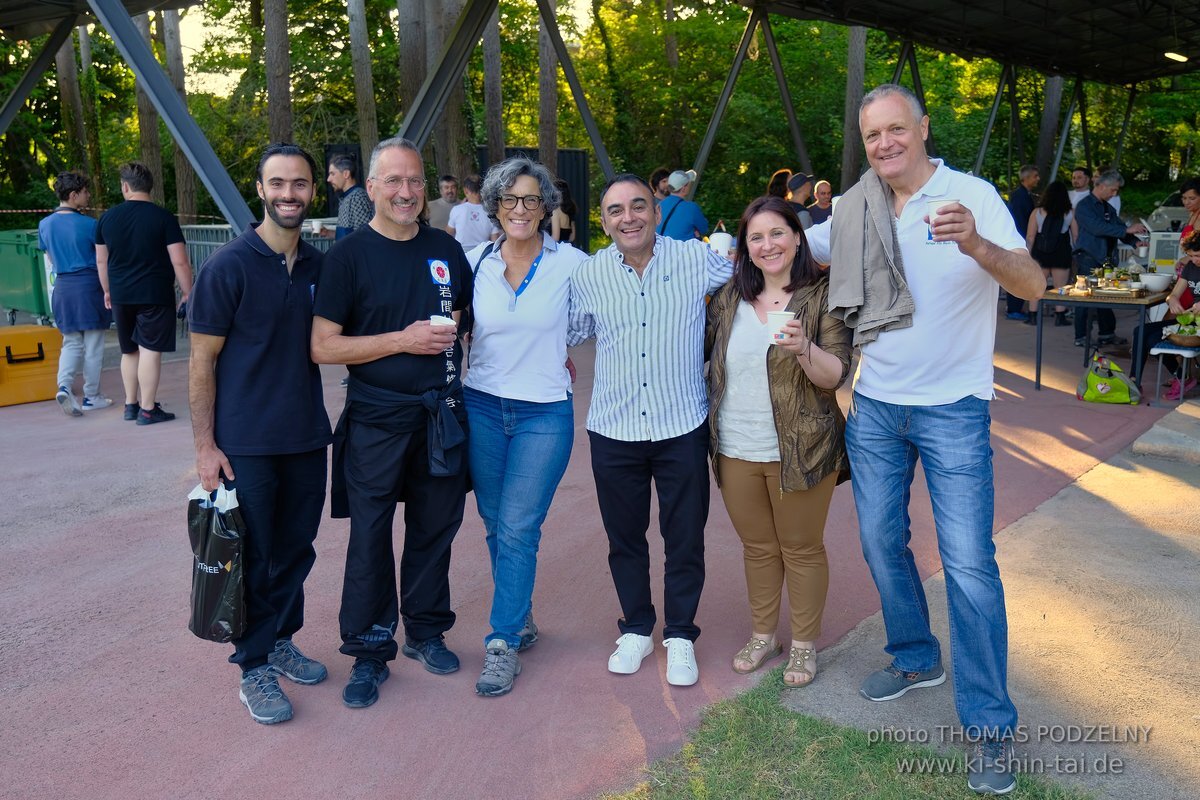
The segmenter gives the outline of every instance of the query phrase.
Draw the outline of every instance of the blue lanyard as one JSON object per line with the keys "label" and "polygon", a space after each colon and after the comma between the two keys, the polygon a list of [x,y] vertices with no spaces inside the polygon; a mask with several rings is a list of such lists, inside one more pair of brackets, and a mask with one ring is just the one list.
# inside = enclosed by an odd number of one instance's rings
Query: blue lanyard
{"label": "blue lanyard", "polygon": [[530,283],[534,277],[538,266],[544,253],[544,249],[532,263],[528,272],[524,279],[514,292],[514,297],[519,297]]}

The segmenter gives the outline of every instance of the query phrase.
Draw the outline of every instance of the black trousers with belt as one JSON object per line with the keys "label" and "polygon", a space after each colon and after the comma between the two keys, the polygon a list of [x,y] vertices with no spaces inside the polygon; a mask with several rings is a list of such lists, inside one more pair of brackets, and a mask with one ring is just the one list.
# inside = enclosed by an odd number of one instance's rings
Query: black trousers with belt
{"label": "black trousers with belt", "polygon": [[[342,641],[341,652],[356,658],[395,659],[398,649],[394,636],[401,616],[407,638],[421,640],[438,636],[452,627],[456,617],[451,609],[448,574],[452,542],[463,520],[467,479],[465,468],[456,476],[436,477],[430,475],[426,428],[397,434],[351,419],[346,421],[346,448],[345,475],[351,523],[339,620]],[[392,526],[398,502],[403,502],[405,528],[400,565],[400,593],[398,601]]]}
{"label": "black trousers with belt", "polygon": [[243,573],[247,627],[242,637],[234,642],[235,652],[229,659],[246,671],[266,663],[277,639],[289,638],[302,627],[304,607],[303,585],[315,561],[314,544],[326,497],[327,448],[304,453],[266,456],[228,456],[236,481],[226,481],[227,488],[236,489],[239,504],[247,529],[243,544]]}
{"label": "black trousers with belt", "polygon": [[665,551],[664,602],[664,638],[684,638],[694,641],[700,634],[695,618],[704,582],[704,531],[709,509],[708,422],[688,433],[665,441],[617,441],[589,431],[593,472],[601,516],[609,541],[609,565],[624,617],[617,622],[622,633],[652,635],[657,619],[651,596],[649,548],[647,538],[650,510],[650,485],[653,480],[659,501],[659,527]]}

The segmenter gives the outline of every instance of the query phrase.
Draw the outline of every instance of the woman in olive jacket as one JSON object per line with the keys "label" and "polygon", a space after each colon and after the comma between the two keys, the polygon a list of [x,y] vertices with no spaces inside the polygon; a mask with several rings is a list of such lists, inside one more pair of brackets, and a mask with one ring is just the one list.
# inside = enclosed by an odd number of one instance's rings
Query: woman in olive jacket
{"label": "woman in olive jacket", "polygon": [[[816,675],[815,639],[819,636],[828,583],[828,567],[822,534],[834,486],[850,477],[844,441],[845,420],[834,393],[850,372],[851,333],[840,320],[827,313],[828,278],[812,259],[799,219],[786,201],[767,196],[752,201],[740,220],[733,278],[712,299],[707,312],[706,351],[709,355],[710,447],[714,471],[730,518],[743,543],[745,572],[752,617],[752,638],[732,659],[735,672],[750,673],[783,649],[776,639],[782,584],[787,578],[792,642],[783,681],[790,686],[806,686]],[[767,323],[769,311],[787,310],[793,317],[775,334]]]}

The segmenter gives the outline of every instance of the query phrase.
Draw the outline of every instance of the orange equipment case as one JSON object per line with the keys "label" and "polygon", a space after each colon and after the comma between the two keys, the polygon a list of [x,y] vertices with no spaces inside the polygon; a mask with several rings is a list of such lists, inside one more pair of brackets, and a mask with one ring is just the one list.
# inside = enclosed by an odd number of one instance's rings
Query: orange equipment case
{"label": "orange equipment case", "polygon": [[32,325],[0,326],[0,350],[3,356],[0,360],[0,406],[5,406],[53,399],[57,392],[56,382],[62,337],[55,327]]}

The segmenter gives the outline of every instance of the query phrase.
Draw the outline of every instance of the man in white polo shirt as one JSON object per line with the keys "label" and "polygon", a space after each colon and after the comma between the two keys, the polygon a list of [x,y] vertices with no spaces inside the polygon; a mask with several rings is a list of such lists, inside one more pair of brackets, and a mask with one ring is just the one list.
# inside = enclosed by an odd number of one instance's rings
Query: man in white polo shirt
{"label": "man in white polo shirt", "polygon": [[862,548],[881,597],[891,665],[869,676],[859,690],[868,700],[883,701],[945,681],[940,644],[930,630],[928,608],[911,549],[908,502],[916,461],[921,460],[931,500],[947,587],[957,712],[975,749],[967,762],[969,787],[980,793],[1007,793],[1015,786],[1009,762],[1018,715],[1006,688],[1007,632],[1003,593],[992,536],[994,498],[989,403],[993,395],[993,356],[999,288],[1031,301],[1042,294],[1045,281],[992,186],[928,158],[925,148],[930,123],[911,91],[887,83],[866,94],[860,107],[860,128],[871,169],[844,195],[832,220],[807,231],[815,259],[831,263],[830,307],[853,327],[861,353],[846,434]]}
{"label": "man in white polo shirt", "polygon": [[594,387],[587,423],[598,502],[610,545],[609,564],[623,615],[618,622],[621,635],[607,665],[610,673],[633,674],[651,651],[656,614],[651,597],[648,533],[651,480],[655,483],[660,509],[659,525],[665,552],[663,643],[667,650],[667,680],[671,685],[690,686],[699,678],[692,644],[701,632],[694,620],[704,581],[704,533],[709,503],[707,396],[703,373],[706,297],[729,281],[733,266],[699,240],[680,241],[654,233],[662,214],[649,185],[637,175],[621,174],[609,181],[601,195],[601,222],[613,243],[579,265],[571,280],[573,303],[568,341],[570,347],[594,335],[597,339]]}

